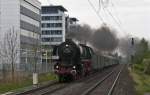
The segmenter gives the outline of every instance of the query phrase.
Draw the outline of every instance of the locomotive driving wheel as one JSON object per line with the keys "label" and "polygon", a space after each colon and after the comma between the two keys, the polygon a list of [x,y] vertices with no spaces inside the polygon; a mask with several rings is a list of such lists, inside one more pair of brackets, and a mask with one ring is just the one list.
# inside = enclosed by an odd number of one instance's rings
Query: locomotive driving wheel
{"label": "locomotive driving wheel", "polygon": [[59,75],[58,78],[60,83],[63,82],[64,82],[64,76],[63,75]]}

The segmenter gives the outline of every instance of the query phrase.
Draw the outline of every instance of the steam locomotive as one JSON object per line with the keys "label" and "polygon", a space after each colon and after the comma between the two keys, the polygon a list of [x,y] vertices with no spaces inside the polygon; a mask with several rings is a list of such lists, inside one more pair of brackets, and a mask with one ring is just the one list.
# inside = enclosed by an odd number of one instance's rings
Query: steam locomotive
{"label": "steam locomotive", "polygon": [[61,44],[55,47],[54,46],[53,53],[53,60],[55,64],[54,67],[54,71],[58,76],[60,82],[68,81],[72,80],[76,80],[84,76],[86,76],[90,74],[92,72],[96,70],[102,69],[106,67],[114,65],[119,63],[119,62],[118,58],[110,56],[105,56],[100,55],[95,52],[94,52],[92,48],[86,45],[82,44],[77,45],[75,42],[69,39],[67,39],[66,42],[64,42]]}

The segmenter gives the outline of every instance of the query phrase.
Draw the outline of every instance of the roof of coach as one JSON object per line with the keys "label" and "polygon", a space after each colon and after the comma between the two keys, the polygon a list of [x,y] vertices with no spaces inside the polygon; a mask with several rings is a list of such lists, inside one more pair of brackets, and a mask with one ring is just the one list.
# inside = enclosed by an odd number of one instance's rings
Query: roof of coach
{"label": "roof of coach", "polygon": [[110,59],[118,59],[116,57],[109,55],[102,55],[100,56],[106,57]]}

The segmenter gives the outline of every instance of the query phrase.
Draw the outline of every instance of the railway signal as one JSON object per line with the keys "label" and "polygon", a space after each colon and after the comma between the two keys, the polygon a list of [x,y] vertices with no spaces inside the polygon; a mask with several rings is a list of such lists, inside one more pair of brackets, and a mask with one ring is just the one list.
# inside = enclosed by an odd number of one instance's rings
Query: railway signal
{"label": "railway signal", "polygon": [[131,44],[133,47],[134,43],[134,38],[131,38]]}

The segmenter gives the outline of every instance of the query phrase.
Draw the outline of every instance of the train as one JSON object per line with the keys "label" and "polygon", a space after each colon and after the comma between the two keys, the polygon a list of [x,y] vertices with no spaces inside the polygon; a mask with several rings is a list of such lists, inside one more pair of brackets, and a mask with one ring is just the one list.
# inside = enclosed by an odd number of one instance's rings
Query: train
{"label": "train", "polygon": [[66,39],[66,41],[57,46],[54,47],[53,52],[53,57],[52,57],[54,64],[54,71],[57,76],[58,76],[59,82],[70,81],[77,80],[83,77],[85,77],[91,74],[92,74],[92,72],[104,69],[104,68],[118,64],[119,64],[119,61],[117,57],[102,55],[98,53],[92,48],[91,47],[84,44],[76,44],[73,40],[69,39]]}

